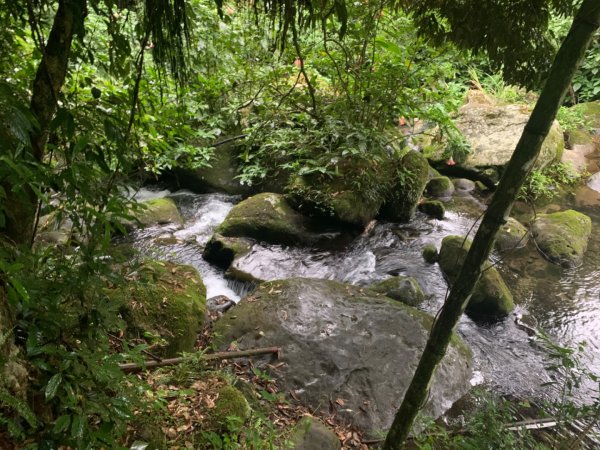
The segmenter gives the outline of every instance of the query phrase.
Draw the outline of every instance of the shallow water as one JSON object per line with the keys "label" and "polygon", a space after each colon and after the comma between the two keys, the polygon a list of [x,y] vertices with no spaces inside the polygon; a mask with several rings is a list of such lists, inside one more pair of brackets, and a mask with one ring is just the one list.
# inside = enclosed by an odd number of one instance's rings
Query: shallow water
{"label": "shallow water", "polygon": [[[238,260],[237,267],[263,280],[268,280],[297,276],[333,279],[359,285],[365,285],[398,274],[413,276],[419,281],[427,297],[422,308],[435,315],[447,294],[447,284],[437,264],[427,264],[420,254],[425,243],[433,243],[439,248],[442,238],[448,235],[472,233],[484,206],[472,197],[454,199],[446,205],[449,209],[444,220],[431,219],[420,214],[408,224],[377,223],[371,231],[359,236],[348,246],[337,251],[330,251],[257,244],[249,254]],[[588,341],[585,365],[600,375],[600,233],[593,231],[583,264],[578,268],[566,270],[546,262],[538,253],[533,242],[503,258],[496,254],[492,257],[513,292],[517,306],[515,313],[523,315],[524,320],[547,333],[558,344],[571,346],[583,340]],[[184,228],[178,230],[171,226],[151,228],[134,234],[136,246],[153,255],[193,265],[199,270],[207,287],[207,296],[224,295],[237,301],[251,288],[246,284],[225,279],[223,272],[202,260],[202,250],[209,238],[239,198],[222,194],[195,194],[184,190],[169,195],[176,201],[185,221]],[[546,392],[541,385],[552,379],[552,373],[545,370],[549,360],[546,352],[516,325],[514,315],[494,324],[476,324],[464,315],[457,330],[471,346],[479,370],[485,380],[501,393],[523,396],[539,396]],[[592,218],[594,230],[600,228],[600,199],[586,192],[587,197],[575,198],[571,202]],[[164,191],[153,193],[145,189],[138,193],[143,199],[166,195]]]}

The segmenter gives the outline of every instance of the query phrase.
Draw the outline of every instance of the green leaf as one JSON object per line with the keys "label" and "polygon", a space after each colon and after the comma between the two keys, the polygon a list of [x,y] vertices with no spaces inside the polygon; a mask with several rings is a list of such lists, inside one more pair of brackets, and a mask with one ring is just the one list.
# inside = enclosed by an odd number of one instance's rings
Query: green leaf
{"label": "green leaf", "polygon": [[45,396],[46,400],[49,400],[53,398],[56,394],[57,390],[60,385],[62,381],[62,375],[61,373],[57,373],[51,377],[46,387],[45,392]]}
{"label": "green leaf", "polygon": [[71,416],[69,415],[61,415],[55,422],[53,430],[54,433],[63,433],[68,429],[71,422]]}

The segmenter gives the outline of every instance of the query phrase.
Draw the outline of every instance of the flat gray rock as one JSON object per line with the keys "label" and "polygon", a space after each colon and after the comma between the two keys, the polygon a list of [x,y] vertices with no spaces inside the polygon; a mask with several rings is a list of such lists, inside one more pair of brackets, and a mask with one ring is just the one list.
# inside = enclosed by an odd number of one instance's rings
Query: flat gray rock
{"label": "flat gray rock", "polygon": [[[274,346],[282,347],[284,365],[271,373],[278,379],[281,390],[294,396],[311,408],[328,412],[332,408],[363,431],[375,433],[388,430],[413,374],[426,342],[433,318],[429,315],[369,290],[329,280],[300,278],[293,278],[265,283],[222,317],[215,325],[215,335],[219,336],[220,348],[226,348],[234,339],[240,349]],[[470,349],[456,335],[436,374],[425,413],[437,417],[469,390],[472,366]],[[263,365],[271,360],[265,359]]]}

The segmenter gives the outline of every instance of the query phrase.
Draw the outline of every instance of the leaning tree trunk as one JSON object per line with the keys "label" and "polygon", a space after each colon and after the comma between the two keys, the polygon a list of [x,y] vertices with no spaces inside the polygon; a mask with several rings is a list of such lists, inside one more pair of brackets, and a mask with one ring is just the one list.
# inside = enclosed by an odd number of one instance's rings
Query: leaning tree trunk
{"label": "leaning tree trunk", "polygon": [[600,24],[600,0],[584,0],[576,16],[569,32],[558,52],[545,85],[489,206],[483,218],[462,268],[438,317],[433,326],[423,354],[403,401],[396,415],[383,446],[384,450],[401,449],[409,433],[418,412],[426,400],[427,394],[434,371],[444,356],[454,328],[466,307],[473,289],[489,256],[495,236],[500,226],[505,223],[518,192],[536,159],[542,144],[562,103],[575,71],[583,59],[587,48]]}
{"label": "leaning tree trunk", "polygon": [[[42,162],[44,157],[46,145],[50,131],[50,124],[56,112],[59,96],[66,77],[72,42],[75,35],[83,31],[84,21],[86,14],[86,0],[59,0],[58,7],[48,39],[41,49],[42,55],[32,87],[31,110],[37,121],[37,126],[30,136],[31,142],[33,159],[37,162]],[[1,234],[17,244],[24,244],[28,243],[33,232],[34,218],[37,200],[31,190],[26,188],[20,192],[13,192],[12,186],[2,183],[7,195],[6,203],[8,215],[4,229],[0,230]],[[35,34],[37,30],[31,30]]]}

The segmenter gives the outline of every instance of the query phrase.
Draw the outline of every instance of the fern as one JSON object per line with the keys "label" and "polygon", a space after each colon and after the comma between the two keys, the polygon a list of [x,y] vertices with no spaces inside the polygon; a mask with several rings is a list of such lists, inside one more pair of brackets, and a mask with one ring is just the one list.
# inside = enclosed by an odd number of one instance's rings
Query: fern
{"label": "fern", "polygon": [[[18,413],[19,416],[25,420],[32,429],[37,428],[37,420],[35,414],[25,402],[17,398],[2,386],[0,386],[0,406],[10,409]],[[4,423],[6,425],[13,436],[20,435],[19,429],[14,419],[10,419],[0,414],[0,423]]]}

